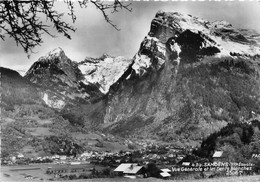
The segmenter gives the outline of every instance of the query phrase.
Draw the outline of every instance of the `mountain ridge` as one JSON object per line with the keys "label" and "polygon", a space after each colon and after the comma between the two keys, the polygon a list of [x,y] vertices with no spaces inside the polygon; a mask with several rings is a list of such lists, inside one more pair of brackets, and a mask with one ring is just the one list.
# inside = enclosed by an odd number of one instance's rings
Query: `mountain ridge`
{"label": "mountain ridge", "polygon": [[[199,141],[213,132],[223,127],[229,122],[241,122],[251,117],[251,112],[259,114],[258,102],[259,94],[258,80],[259,68],[258,64],[259,60],[259,44],[248,40],[236,29],[226,22],[216,22],[212,24],[210,22],[188,15],[184,15],[177,13],[167,13],[159,11],[152,21],[150,31],[141,44],[140,49],[134,58],[134,62],[127,81],[122,81],[119,87],[119,91],[110,97],[104,121],[108,127],[104,129],[126,137],[137,137],[161,139],[169,141],[181,140],[185,143],[191,141]],[[249,87],[253,91],[247,91]]]}
{"label": "mountain ridge", "polygon": [[[158,11],[152,21],[150,30],[141,43],[138,51],[132,59],[126,59],[120,56],[112,56],[105,54],[98,58],[86,57],[82,62],[74,62],[66,56],[64,51],[60,48],[55,49],[35,62],[24,77],[48,90],[57,91],[55,98],[47,93],[43,95],[45,103],[51,107],[57,108],[69,118],[82,117],[79,123],[90,127],[95,124],[95,129],[125,137],[148,138],[169,141],[181,141],[195,145],[207,136],[232,122],[244,122],[256,115],[260,114],[259,104],[260,100],[259,63],[260,48],[258,39],[260,35],[254,32],[234,28],[230,23],[223,21],[210,22],[206,20],[183,14]],[[63,103],[55,106],[58,102]]]}

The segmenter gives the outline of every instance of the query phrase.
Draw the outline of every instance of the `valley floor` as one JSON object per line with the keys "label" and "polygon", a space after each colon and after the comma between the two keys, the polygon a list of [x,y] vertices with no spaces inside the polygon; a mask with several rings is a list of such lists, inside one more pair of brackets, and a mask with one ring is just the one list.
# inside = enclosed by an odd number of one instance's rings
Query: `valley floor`
{"label": "valley floor", "polygon": [[[154,178],[147,178],[137,179],[117,178],[105,178],[89,179],[69,180],[65,180],[68,182],[165,182],[163,181],[172,182],[259,182],[260,180],[260,175],[256,175],[254,176],[242,176],[238,177],[236,176],[232,177],[228,177],[214,178],[209,179],[189,180],[165,180]],[[0,181],[7,182],[17,182],[17,181],[17,179],[13,180],[6,178],[1,175]],[[20,182],[24,182],[41,181],[39,180],[33,180],[19,179],[18,181]],[[44,180],[45,182],[50,181],[48,180]],[[65,182],[63,181],[55,181],[58,182]]]}
{"label": "valley floor", "polygon": [[149,178],[135,179],[117,178],[104,178],[84,180],[71,180],[68,182],[137,182],[166,182],[164,181],[171,182],[259,182],[260,180],[260,175],[254,175],[256,176],[251,176],[229,177],[205,179],[195,180],[165,180],[153,178]]}

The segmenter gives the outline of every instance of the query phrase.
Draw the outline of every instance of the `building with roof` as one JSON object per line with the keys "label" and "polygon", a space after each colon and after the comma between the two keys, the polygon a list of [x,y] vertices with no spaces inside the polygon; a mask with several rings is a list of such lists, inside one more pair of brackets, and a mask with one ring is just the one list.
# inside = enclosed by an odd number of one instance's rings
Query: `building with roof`
{"label": "building with roof", "polygon": [[167,178],[171,177],[171,173],[170,175],[171,170],[167,168],[163,168],[165,169],[159,169],[163,172],[160,173],[160,176],[163,178]]}
{"label": "building with roof", "polygon": [[128,168],[132,166],[130,165],[136,165],[138,164],[130,163],[123,163],[119,165],[114,171],[115,172],[122,172],[122,173]]}
{"label": "building with roof", "polygon": [[161,177],[165,178],[172,177],[170,176],[172,175],[167,172],[161,172],[160,175]]}
{"label": "building with roof", "polygon": [[24,156],[22,153],[18,153],[17,158],[21,159],[25,157]]}
{"label": "building with roof", "polygon": [[171,170],[167,168],[163,168],[165,169],[159,169],[163,172],[171,172]]}
{"label": "building with roof", "polygon": [[215,151],[212,157],[213,157],[213,161],[218,162],[223,162],[224,158],[223,160],[223,151]]}
{"label": "building with roof", "polygon": [[116,172],[120,175],[124,175],[125,177],[129,178],[133,179],[131,178],[141,177],[144,172],[144,167],[133,163],[125,163],[121,164],[113,171]]}
{"label": "building with roof", "polygon": [[222,157],[223,153],[223,151],[215,151],[212,157],[214,158],[218,158]]}
{"label": "building with roof", "polygon": [[182,165],[185,166],[190,166],[191,163],[189,162],[182,162]]}
{"label": "building with roof", "polygon": [[63,165],[56,165],[51,167],[47,167],[49,168],[47,169],[46,174],[75,174],[90,173],[91,169],[90,169],[89,165],[84,164],[74,165],[67,164]]}
{"label": "building with roof", "polygon": [[126,169],[123,173],[129,175],[133,175],[140,174],[140,173],[143,168],[143,166],[132,165]]}
{"label": "building with roof", "polygon": [[60,155],[60,160],[66,160],[67,158],[67,156],[63,155],[61,157]]}

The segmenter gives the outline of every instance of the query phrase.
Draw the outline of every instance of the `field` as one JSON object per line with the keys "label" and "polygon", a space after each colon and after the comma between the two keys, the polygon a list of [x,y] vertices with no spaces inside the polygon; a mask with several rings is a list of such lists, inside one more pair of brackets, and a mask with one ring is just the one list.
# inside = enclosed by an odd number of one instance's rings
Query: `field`
{"label": "field", "polygon": [[[29,166],[1,166],[1,181],[5,182],[12,181],[32,181],[30,180],[25,179],[26,176],[30,175],[36,178],[33,180],[40,180],[41,178],[45,180],[49,179],[51,177],[45,174],[46,169],[47,171],[48,165],[44,165],[38,166],[40,165],[33,165],[35,166],[30,166],[30,168],[29,170]],[[24,170],[19,170],[19,169],[23,169]],[[37,175],[37,179],[36,177]]]}
{"label": "field", "polygon": [[[48,175],[47,176],[46,171],[48,167],[54,167],[58,165],[52,164],[35,164],[37,165],[21,166],[1,166],[0,181],[3,182],[17,182],[44,181],[50,181],[49,179],[53,177],[52,175]],[[257,175],[253,176],[229,177],[213,178],[209,179],[191,180],[167,180],[165,181],[172,182],[226,182],[259,182],[260,180],[260,175]],[[74,182],[136,182],[134,181],[141,182],[161,182],[166,180],[154,178],[129,179],[120,177],[116,177],[118,178],[107,178],[87,179],[71,180],[67,180],[65,181]],[[89,164],[87,166],[89,169],[93,167],[93,165]],[[31,176],[31,179],[26,178],[26,176]],[[97,168],[97,166],[94,167]]]}
{"label": "field", "polygon": [[[57,168],[57,167],[64,168],[64,167],[73,168],[83,167],[89,171],[94,167],[94,165],[90,164],[82,164],[73,166],[71,165],[66,165],[48,164],[31,164],[33,165],[29,165],[9,166],[1,166],[1,170],[0,181],[3,182],[10,182],[14,181],[18,182],[23,181],[50,181],[48,180],[54,177],[54,175],[50,175],[46,174],[48,167]],[[95,166],[97,170],[101,170],[102,168],[103,167]],[[27,179],[25,178],[29,176],[33,179]]]}

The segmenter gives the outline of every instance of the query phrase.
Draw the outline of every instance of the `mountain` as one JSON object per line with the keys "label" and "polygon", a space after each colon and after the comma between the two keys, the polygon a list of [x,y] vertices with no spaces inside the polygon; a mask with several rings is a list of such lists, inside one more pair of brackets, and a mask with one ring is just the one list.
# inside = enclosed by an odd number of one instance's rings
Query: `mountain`
{"label": "mountain", "polygon": [[[123,57],[113,57],[108,55],[104,55],[99,58],[87,58],[80,63],[73,62],[67,57],[61,48],[57,48],[37,60],[31,67],[23,78],[17,71],[0,67],[1,85],[0,89],[1,97],[1,118],[0,122],[2,127],[2,146],[1,155],[2,159],[6,159],[18,153],[23,153],[27,157],[44,156],[53,154],[68,155],[82,153],[85,149],[102,150],[119,150],[129,148],[115,139],[107,141],[106,135],[102,135],[97,131],[103,123],[103,119],[105,114],[107,99],[106,94],[110,88],[124,72],[133,61],[124,59]],[[87,146],[89,142],[94,144],[101,143],[107,147]],[[93,139],[93,136],[98,137],[100,140]]]}
{"label": "mountain", "polygon": [[88,128],[97,127],[104,122],[103,120],[106,109],[106,104],[107,102],[106,95],[109,91],[111,86],[116,83],[132,63],[132,60],[126,59],[121,56],[115,57],[105,54],[98,58],[94,58],[86,57],[85,60],[78,63],[73,61],[67,57],[64,51],[60,48],[56,48],[38,59],[27,72],[24,78],[35,84],[41,86],[44,90],[42,98],[45,103],[51,108],[58,109],[62,117],[69,120],[74,125],[88,126]]}
{"label": "mountain", "polygon": [[260,98],[259,69],[260,57],[259,34],[251,31],[237,29],[225,21],[210,22],[193,16],[177,13],[171,13],[159,11],[152,21],[149,33],[143,40],[131,66],[117,85],[111,90],[104,120],[106,131],[125,137],[147,138],[174,142],[179,141],[184,144],[197,145],[203,138],[225,126],[229,123],[245,121],[260,114],[259,104]]}
{"label": "mountain", "polygon": [[[77,64],[69,59],[61,48],[56,48],[50,52],[46,55],[38,59],[25,74],[25,78],[36,84],[41,86],[45,88],[45,92],[43,98],[46,104],[52,107],[61,109],[66,106],[66,101],[71,103],[73,99],[80,98],[86,99],[90,97],[90,96],[87,92],[83,92],[84,89],[80,87],[78,80],[80,80],[81,74],[80,70],[78,69]],[[54,96],[49,94],[50,91],[56,92],[60,96]]]}
{"label": "mountain", "polygon": [[43,104],[42,100],[41,99],[40,88],[26,79],[24,78],[17,72],[8,68],[0,67],[1,81],[1,88],[0,86],[1,92],[1,108],[5,108],[7,110],[13,110],[15,105],[18,105],[22,103],[28,103],[26,104],[34,103],[38,103]]}
{"label": "mountain", "polygon": [[[63,95],[60,97],[60,101],[66,105],[66,100],[73,102],[74,99],[76,104],[79,100],[82,102],[86,101],[93,102],[103,97],[109,90],[110,86],[116,82],[124,72],[131,63],[132,61],[126,59],[122,57],[113,57],[105,54],[99,58],[92,58],[88,57],[83,61],[79,63],[72,61],[66,56],[64,51],[60,48],[56,48],[48,53],[47,55],[42,57],[32,65],[30,69],[26,72],[25,78],[29,80],[33,83],[35,83],[44,87],[48,90],[53,90]],[[49,97],[46,93],[45,97],[46,103]]]}
{"label": "mountain", "polygon": [[203,19],[184,14],[159,11],[151,23],[150,31],[141,43],[138,51],[132,59],[127,59],[120,56],[115,57],[105,54],[98,58],[86,57],[82,62],[75,62],[68,58],[62,48],[57,48],[37,60],[26,73],[25,77],[21,77],[17,72],[9,70],[4,82],[9,91],[5,91],[5,104],[14,98],[9,94],[12,90],[8,80],[12,80],[12,85],[19,93],[19,87],[33,90],[29,92],[21,92],[22,96],[13,97],[19,99],[12,105],[30,100],[35,94],[34,102],[55,109],[55,114],[62,117],[61,123],[68,121],[74,130],[92,130],[135,139],[156,140],[177,143],[181,145],[197,145],[205,138],[229,124],[242,123],[259,116],[260,112],[259,104],[260,100],[260,81],[259,77],[260,65],[260,34],[255,31],[235,28],[229,23],[225,21],[210,22]]}
{"label": "mountain", "polygon": [[125,59],[125,58],[121,56],[115,57],[105,54],[98,58],[92,58],[88,57],[83,61],[78,64],[78,68],[80,69],[82,74],[83,74],[84,78],[82,81],[85,85],[92,84],[97,84],[99,88],[100,91],[104,94],[108,93],[109,90],[112,85],[118,81],[118,80],[124,73],[129,67],[132,63],[132,60]]}
{"label": "mountain", "polygon": [[56,86],[57,85],[52,85],[52,81],[56,80],[57,82],[61,80],[61,86],[65,85],[68,86],[73,85],[73,83],[79,79],[80,75],[80,71],[77,69],[76,64],[69,59],[61,48],[56,48],[50,52],[45,56],[39,58],[39,60],[35,62],[27,72],[25,76],[25,78],[29,79],[31,82],[40,84],[45,86],[48,87]]}

